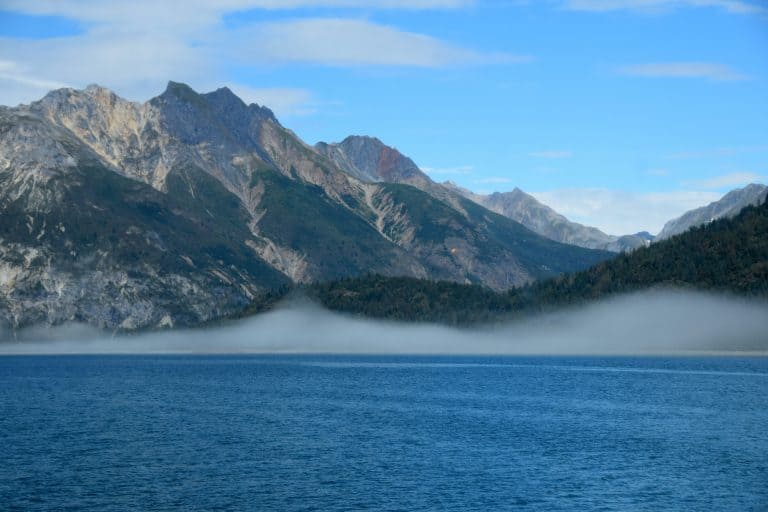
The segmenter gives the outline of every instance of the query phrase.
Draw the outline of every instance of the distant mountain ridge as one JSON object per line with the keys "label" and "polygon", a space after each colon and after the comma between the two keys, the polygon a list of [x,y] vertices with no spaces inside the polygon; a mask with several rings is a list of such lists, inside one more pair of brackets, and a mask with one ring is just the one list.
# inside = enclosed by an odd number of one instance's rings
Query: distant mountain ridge
{"label": "distant mountain ridge", "polygon": [[460,187],[450,181],[438,184],[422,171],[412,160],[376,138],[365,136],[349,136],[339,143],[329,143],[321,142],[315,145],[316,150],[333,161],[347,173],[364,181],[401,183],[411,185],[461,210],[461,202],[457,197],[464,197],[494,212],[520,223],[538,234],[555,241],[587,248],[618,252],[645,246],[649,239],[635,235],[617,236],[608,235],[597,229],[572,222],[517,188],[510,192],[481,195]]}
{"label": "distant mountain ridge", "polygon": [[477,283],[499,290],[586,267],[610,257],[610,253],[556,243],[429,181],[413,186],[425,177],[412,163],[370,140],[355,150],[353,141],[347,144],[350,153],[378,150],[377,167],[363,168],[360,159],[349,160],[372,177],[396,177],[399,183],[360,179],[324,151],[307,145],[279,123],[269,108],[245,104],[226,87],[201,95],[182,83],[169,82],[165,92],[143,104],[130,102],[101,87],[56,90],[30,105],[0,108],[0,320],[0,324],[14,328],[35,323],[82,321],[113,330],[196,324],[237,311],[261,294],[280,286],[373,273]]}
{"label": "distant mountain ridge", "polygon": [[667,222],[657,236],[657,240],[663,240],[684,232],[694,227],[702,225],[717,219],[734,217],[745,207],[763,202],[768,194],[768,187],[760,184],[750,184],[743,188],[730,191],[720,199],[706,206],[689,211],[677,218]]}
{"label": "distant mountain ridge", "polygon": [[518,188],[508,192],[495,192],[487,195],[477,194],[460,187],[449,181],[443,184],[489,209],[521,223],[536,232],[553,240],[588,248],[606,250],[613,252],[621,252],[638,248],[647,245],[649,238],[636,235],[615,236],[606,234],[598,229],[570,221],[565,217],[554,210]]}

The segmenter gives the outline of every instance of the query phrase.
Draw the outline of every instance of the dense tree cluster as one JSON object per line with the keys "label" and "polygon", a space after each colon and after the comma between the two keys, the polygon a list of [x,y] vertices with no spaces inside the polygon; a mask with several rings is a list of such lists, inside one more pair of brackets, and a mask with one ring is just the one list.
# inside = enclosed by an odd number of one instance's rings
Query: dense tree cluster
{"label": "dense tree cluster", "polygon": [[721,219],[642,249],[627,253],[583,271],[536,284],[526,289],[512,291],[524,300],[540,304],[566,304],[597,298],[610,294],[629,292],[652,287],[669,286],[729,292],[750,296],[768,296],[768,202],[758,206],[746,207],[735,219]]}

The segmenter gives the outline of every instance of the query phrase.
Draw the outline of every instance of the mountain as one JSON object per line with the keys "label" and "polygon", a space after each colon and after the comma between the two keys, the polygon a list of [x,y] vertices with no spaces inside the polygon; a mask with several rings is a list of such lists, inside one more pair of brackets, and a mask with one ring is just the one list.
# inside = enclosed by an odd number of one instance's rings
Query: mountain
{"label": "mountain", "polygon": [[516,187],[512,192],[484,195],[476,194],[449,181],[441,184],[436,183],[417,167],[414,162],[394,148],[386,145],[377,138],[362,136],[350,136],[339,143],[317,143],[316,150],[336,163],[342,170],[359,179],[373,183],[380,182],[398,183],[411,185],[463,211],[461,197],[468,199],[496,213],[520,223],[537,234],[562,243],[588,248],[616,252],[630,250],[647,245],[647,241],[640,236],[630,235],[621,237],[608,235],[597,229],[572,222]]}
{"label": "mountain", "polygon": [[711,203],[706,206],[686,212],[681,216],[666,223],[657,236],[657,240],[663,240],[684,232],[691,228],[725,217],[732,217],[736,215],[746,206],[758,204],[764,200],[768,194],[768,187],[760,184],[751,184],[743,188],[734,190],[728,193],[719,200]]}
{"label": "mountain", "polygon": [[378,183],[393,183],[410,185],[429,194],[435,198],[447,203],[456,209],[463,212],[462,201],[459,194],[435,182],[420,169],[413,160],[400,153],[397,149],[386,145],[376,137],[352,135],[346,138],[341,143],[330,143],[320,142],[315,145],[316,151],[330,159],[341,169],[347,173],[365,182]]}
{"label": "mountain", "polygon": [[608,235],[596,228],[587,226],[571,221],[548,206],[543,204],[530,195],[517,188],[509,192],[494,192],[488,195],[476,194],[451,182],[445,182],[444,185],[458,192],[479,204],[495,212],[505,216],[522,224],[537,233],[560,242],[588,248],[619,252],[631,250],[647,245],[648,239],[641,234],[620,236]]}
{"label": "mountain", "polygon": [[[55,90],[31,105],[0,109],[0,323],[11,327],[78,320],[114,330],[176,325],[193,325],[236,312],[268,291],[294,283],[314,282],[372,273],[477,283],[498,290],[587,267],[611,255],[553,242],[462,197],[444,190],[446,201],[408,184],[362,180],[282,126],[268,108],[244,103],[226,88],[202,95],[183,84],[170,82],[165,92],[145,103],[128,102],[103,87]],[[398,173],[407,162],[384,157],[373,173]]]}
{"label": "mountain", "polygon": [[[617,257],[586,270],[501,293],[477,286],[417,279],[368,276],[310,285],[301,291],[331,310],[372,317],[397,320],[439,322],[452,325],[463,325],[508,319],[519,315],[591,301],[622,293],[628,293],[656,287],[672,287],[714,291],[768,299],[768,201],[758,206],[747,207],[733,219],[724,218],[674,237]],[[260,302],[253,306],[253,310],[262,310],[278,303],[282,296],[272,296],[269,302]]]}

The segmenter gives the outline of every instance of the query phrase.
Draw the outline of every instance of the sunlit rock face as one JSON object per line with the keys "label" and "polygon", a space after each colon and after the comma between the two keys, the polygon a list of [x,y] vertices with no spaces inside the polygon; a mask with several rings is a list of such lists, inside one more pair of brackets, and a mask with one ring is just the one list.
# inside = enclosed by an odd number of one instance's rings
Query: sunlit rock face
{"label": "sunlit rock face", "polygon": [[171,82],[162,94],[143,104],[126,101],[103,87],[55,90],[33,104],[0,109],[0,323],[14,327],[40,322],[54,324],[74,319],[114,330],[176,325],[192,325],[238,311],[264,291],[291,282],[308,282],[371,273],[425,277],[480,283],[498,290],[591,265],[610,255],[555,243],[432,182],[410,160],[372,138],[354,142],[360,152],[380,155],[375,177],[355,174],[329,153],[307,145],[280,124],[268,108],[244,103],[226,88],[200,95],[184,84]]}

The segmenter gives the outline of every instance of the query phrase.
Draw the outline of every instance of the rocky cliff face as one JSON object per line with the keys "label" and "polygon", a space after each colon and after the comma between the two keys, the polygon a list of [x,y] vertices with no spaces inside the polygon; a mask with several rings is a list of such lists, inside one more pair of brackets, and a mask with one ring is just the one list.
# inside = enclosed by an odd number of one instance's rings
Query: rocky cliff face
{"label": "rocky cliff face", "polygon": [[728,193],[719,200],[700,208],[689,211],[681,216],[666,223],[661,231],[657,236],[657,240],[662,240],[684,232],[695,226],[699,226],[720,218],[734,218],[745,206],[761,204],[768,195],[768,187],[760,184],[751,184],[743,188],[734,190]]}
{"label": "rocky cliff face", "polygon": [[247,231],[231,225],[226,220],[245,217],[245,211],[235,202],[220,208],[220,217],[212,217],[193,200],[193,196],[230,195],[214,179],[199,183],[200,190],[191,187],[172,195],[161,192],[144,183],[121,175],[70,132],[27,109],[0,111],[0,325],[16,327],[37,323],[57,323],[74,320],[83,321],[108,329],[168,326],[202,322],[244,306],[263,289],[289,282],[285,276],[264,262],[246,245]]}
{"label": "rocky cliff face", "polygon": [[[171,82],[164,93],[144,104],[132,103],[99,86],[54,91],[31,105],[0,110],[0,324],[14,327],[39,322],[83,321],[111,329],[191,325],[239,310],[260,292],[284,284],[337,278],[371,272],[482,283],[497,290],[590,265],[609,255],[554,243],[431,182],[412,162],[373,139],[346,141],[343,159],[330,147],[313,149],[280,124],[268,108],[245,104],[226,88],[200,95],[185,85]],[[406,184],[395,186],[384,182],[396,180]],[[364,165],[375,158],[376,166]]]}

